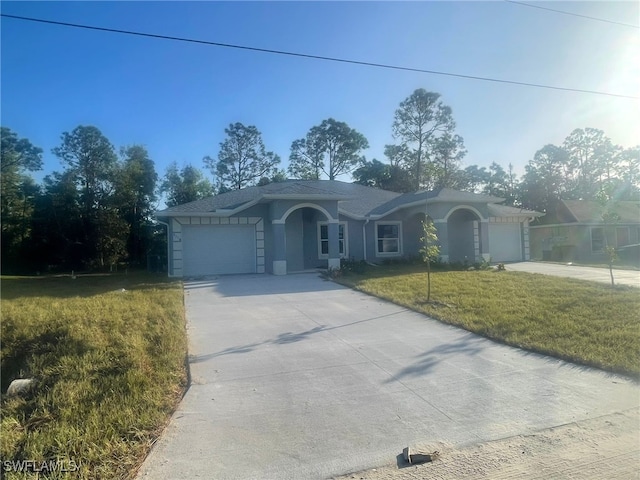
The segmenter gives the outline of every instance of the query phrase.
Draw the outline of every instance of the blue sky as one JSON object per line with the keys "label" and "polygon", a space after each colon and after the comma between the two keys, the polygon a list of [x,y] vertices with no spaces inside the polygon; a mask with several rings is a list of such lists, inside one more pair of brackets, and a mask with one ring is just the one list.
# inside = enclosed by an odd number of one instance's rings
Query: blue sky
{"label": "blue sky", "polygon": [[[371,146],[364,155],[382,160],[384,144],[392,143],[391,126],[397,105],[417,88],[438,92],[450,107],[469,152],[463,165],[513,164],[520,175],[536,151],[548,143],[559,144],[574,128],[600,127],[614,142],[629,148],[640,141],[640,103],[635,100],[549,90],[345,64],[63,27],[1,18],[1,123],[44,149],[45,169],[36,178],[63,168],[50,150],[60,144],[60,135],[80,125],[96,125],[116,147],[140,143],[147,148],[160,176],[170,162],[190,163],[204,170],[203,156],[216,156],[226,127],[234,121],[258,127],[268,148],[280,155],[286,168],[291,142],[304,136],[309,128],[330,117],[348,123],[367,137]],[[503,2],[247,2],[1,2],[2,13],[233,44],[527,82],[640,96],[640,30],[569,16]],[[540,5],[620,22],[639,24],[639,2],[545,2]]]}

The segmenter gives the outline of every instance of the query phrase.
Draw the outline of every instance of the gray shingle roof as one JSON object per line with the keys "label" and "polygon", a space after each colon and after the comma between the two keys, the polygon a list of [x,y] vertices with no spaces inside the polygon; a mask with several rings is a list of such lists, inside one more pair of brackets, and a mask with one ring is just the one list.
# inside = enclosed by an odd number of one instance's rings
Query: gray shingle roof
{"label": "gray shingle roof", "polygon": [[[449,189],[441,189],[434,191],[422,191],[402,194],[346,182],[323,180],[288,180],[283,182],[272,183],[262,186],[255,186],[229,192],[165,209],[156,213],[158,217],[224,212],[248,207],[258,202],[276,198],[285,198],[334,199],[339,201],[339,210],[342,214],[357,218],[368,216],[382,216],[402,207],[425,201],[452,201],[495,204],[504,200],[500,198]],[[508,210],[512,207],[502,207],[501,216],[522,215],[524,211],[529,216],[537,213],[518,209]]]}
{"label": "gray shingle roof", "polygon": [[508,217],[512,216],[521,217],[539,217],[545,215],[542,213],[533,211],[514,207],[496,204],[489,204],[488,208],[490,216],[499,217]]}

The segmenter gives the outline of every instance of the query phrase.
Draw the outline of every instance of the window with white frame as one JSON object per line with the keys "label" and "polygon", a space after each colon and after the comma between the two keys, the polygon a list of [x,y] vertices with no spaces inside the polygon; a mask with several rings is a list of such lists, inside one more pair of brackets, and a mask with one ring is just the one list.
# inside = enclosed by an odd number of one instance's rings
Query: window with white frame
{"label": "window with white frame", "polygon": [[401,222],[376,222],[376,251],[378,256],[391,255],[401,255]]}
{"label": "window with white frame", "polygon": [[[318,254],[319,258],[328,258],[329,254],[329,245],[328,222],[318,222]],[[348,244],[347,237],[347,222],[341,222],[338,224],[339,246],[339,253],[340,257],[345,258],[347,257],[347,248]]]}

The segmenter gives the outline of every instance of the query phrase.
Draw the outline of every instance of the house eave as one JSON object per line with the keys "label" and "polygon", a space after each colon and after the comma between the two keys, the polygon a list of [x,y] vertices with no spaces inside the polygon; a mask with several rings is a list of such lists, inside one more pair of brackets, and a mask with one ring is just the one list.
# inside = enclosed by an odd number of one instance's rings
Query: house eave
{"label": "house eave", "polygon": [[235,210],[217,210],[215,211],[194,211],[182,212],[160,213],[154,215],[154,218],[164,218],[187,217],[227,217],[236,213]]}
{"label": "house eave", "polygon": [[618,222],[614,224],[608,224],[602,221],[598,222],[576,222],[562,223],[548,224],[530,225],[530,228],[534,228],[561,227],[581,226],[588,227],[592,226],[605,227],[603,226],[612,227],[632,227],[640,225],[640,223],[628,222]]}
{"label": "house eave", "polygon": [[326,194],[328,195],[296,194],[266,194],[262,196],[261,195],[260,199],[267,200],[284,200],[305,201],[309,202],[316,201],[342,201],[351,200],[356,198],[352,196],[336,195]]}

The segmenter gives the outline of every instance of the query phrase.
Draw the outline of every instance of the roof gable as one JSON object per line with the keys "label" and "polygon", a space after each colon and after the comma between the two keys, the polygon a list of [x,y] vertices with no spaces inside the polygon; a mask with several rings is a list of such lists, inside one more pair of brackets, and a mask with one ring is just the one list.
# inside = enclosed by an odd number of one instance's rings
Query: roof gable
{"label": "roof gable", "polygon": [[619,222],[626,223],[640,223],[640,202],[626,201],[622,201],[612,202],[607,205],[603,205],[597,201],[591,200],[561,200],[562,203],[570,215],[569,218],[558,215],[558,220],[564,220],[564,223],[570,223],[574,222],[583,223],[603,223],[603,214],[607,211],[611,211],[615,213],[620,217]]}

